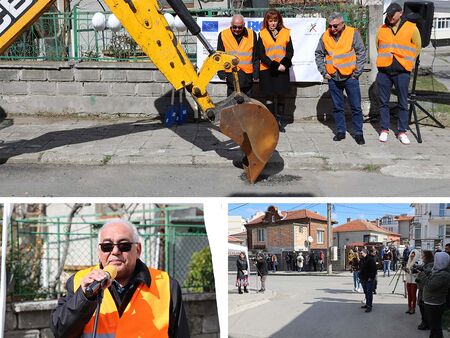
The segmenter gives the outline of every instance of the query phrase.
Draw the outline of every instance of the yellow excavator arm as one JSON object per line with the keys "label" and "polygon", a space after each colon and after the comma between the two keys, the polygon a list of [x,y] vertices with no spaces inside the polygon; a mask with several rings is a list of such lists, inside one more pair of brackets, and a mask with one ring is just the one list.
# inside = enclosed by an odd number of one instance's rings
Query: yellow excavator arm
{"label": "yellow excavator arm", "polygon": [[[268,109],[261,103],[248,97],[240,92],[237,77],[237,67],[239,60],[236,56],[223,52],[215,51],[201,33],[200,28],[181,0],[168,0],[169,4],[180,18],[191,33],[199,39],[207,50],[209,54],[198,74],[184,51],[164,16],[157,0],[105,0],[110,9],[116,16],[130,35],[172,85],[177,90],[185,87],[191,94],[203,113],[219,127],[220,131],[237,143],[245,154],[243,165],[249,181],[254,183],[269,160],[277,144],[279,135],[277,122]],[[51,5],[54,0],[13,0],[5,12],[0,6],[0,49],[1,53]],[[231,70],[234,74],[236,91],[229,97],[218,104],[214,104],[206,89],[212,78],[219,70]]]}
{"label": "yellow excavator arm", "polygon": [[55,0],[25,0],[23,1],[17,0],[11,1],[1,1],[0,14],[0,54],[3,54],[6,49],[29,27],[50,7]]}

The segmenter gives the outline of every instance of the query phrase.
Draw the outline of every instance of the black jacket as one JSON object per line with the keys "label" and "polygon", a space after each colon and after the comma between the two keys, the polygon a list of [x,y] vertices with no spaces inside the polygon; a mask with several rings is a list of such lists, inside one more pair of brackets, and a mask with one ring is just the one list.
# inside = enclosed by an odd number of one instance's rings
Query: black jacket
{"label": "black jacket", "polygon": [[[66,285],[67,293],[68,294],[58,300],[57,308],[52,312],[50,322],[50,327],[56,338],[62,337],[67,338],[78,337],[82,334],[84,327],[89,321],[94,313],[96,308],[96,301],[87,299],[81,288],[74,290],[74,275],[69,278]],[[190,336],[187,320],[182,300],[181,288],[176,280],[170,278],[170,292],[171,296],[170,303],[168,336],[172,338],[189,338]],[[142,283],[150,285],[151,281],[150,275],[148,269],[144,263],[138,259],[133,277],[125,288],[124,294],[120,296],[115,286],[111,285],[109,290],[116,304],[120,316],[121,316],[132,297],[138,285]],[[149,312],[149,321],[153,315]]]}
{"label": "black jacket", "polygon": [[376,277],[377,271],[376,263],[374,257],[370,255],[366,255],[368,256],[362,258],[360,261],[360,280],[363,281],[368,281],[369,279],[373,279],[372,280]]}
{"label": "black jacket", "polygon": [[266,260],[263,258],[259,258],[261,259],[257,259],[256,263],[256,267],[258,272],[258,276],[261,276],[268,275],[268,268]]}
{"label": "black jacket", "polygon": [[241,260],[238,258],[236,262],[237,272],[237,277],[240,279],[244,278],[245,275],[244,275],[243,271],[246,270],[248,274],[248,266],[247,261],[246,259],[242,260]]}

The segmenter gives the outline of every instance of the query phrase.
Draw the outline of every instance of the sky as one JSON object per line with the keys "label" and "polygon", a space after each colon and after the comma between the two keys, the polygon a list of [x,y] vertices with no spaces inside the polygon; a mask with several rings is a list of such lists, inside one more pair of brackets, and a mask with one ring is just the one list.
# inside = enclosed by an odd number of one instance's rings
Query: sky
{"label": "sky", "polygon": [[[379,203],[381,204],[358,203],[334,203],[332,206],[332,219],[338,221],[338,224],[343,224],[347,222],[347,218],[356,219],[363,219],[374,220],[388,214],[393,215],[407,214],[408,215],[414,215],[414,210],[409,204]],[[325,217],[327,214],[327,207],[326,203],[301,203],[297,204],[291,203],[281,203],[277,204],[265,203],[234,203],[228,205],[229,215],[239,215],[247,220],[258,211],[266,211],[269,205],[273,205],[278,206],[279,210],[286,211],[306,209],[314,211]]]}

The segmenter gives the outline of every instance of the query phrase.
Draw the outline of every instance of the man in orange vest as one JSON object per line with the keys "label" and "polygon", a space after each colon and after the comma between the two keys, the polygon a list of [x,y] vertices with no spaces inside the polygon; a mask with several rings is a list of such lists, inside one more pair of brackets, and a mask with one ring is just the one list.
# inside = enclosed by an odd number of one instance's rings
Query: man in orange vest
{"label": "man in orange vest", "polygon": [[365,47],[359,33],[355,28],[345,25],[342,14],[335,12],[330,15],[328,29],[322,36],[315,51],[315,56],[316,64],[320,73],[328,80],[329,89],[333,104],[333,115],[336,125],[336,133],[333,139],[335,141],[340,141],[346,137],[346,125],[344,107],[344,89],[346,92],[350,103],[352,114],[353,135],[356,142],[360,145],[365,144],[363,133],[363,116],[361,106],[361,95],[358,78],[362,73],[366,58]]}
{"label": "man in orange vest", "polygon": [[[232,17],[230,29],[228,28],[219,33],[217,45],[217,50],[227,52],[236,56],[239,58],[238,73],[239,83],[241,91],[249,96],[253,83],[253,81],[258,79],[259,71],[259,61],[257,57],[255,46],[257,41],[257,34],[252,30],[245,27],[244,16],[237,14]],[[219,71],[218,73],[219,79],[226,80],[227,86],[227,93],[228,97],[234,90],[233,77],[231,69],[226,71]]]}
{"label": "man in orange vest", "polygon": [[415,24],[408,21],[402,17],[403,12],[401,6],[397,3],[391,3],[386,10],[386,16],[385,23],[379,28],[376,39],[378,52],[377,61],[378,72],[376,82],[379,90],[380,106],[380,115],[381,129],[378,141],[387,142],[390,125],[390,113],[389,104],[391,89],[394,84],[397,92],[399,110],[397,127],[398,131],[398,138],[403,145],[411,144],[406,134],[408,123],[408,89],[410,78],[410,74],[415,65],[415,61],[421,50],[421,38],[420,33]]}
{"label": "man in orange vest", "polygon": [[[94,323],[98,294],[103,289],[103,298],[99,314],[97,333],[99,337],[190,337],[186,316],[182,301],[181,289],[177,281],[168,276],[167,272],[149,268],[139,259],[141,252],[141,246],[138,233],[134,225],[118,218],[107,223],[99,231],[99,244],[98,253],[100,265],[82,270],[70,277],[66,284],[67,295],[59,299],[57,308],[51,314],[51,329],[56,337],[91,337],[94,329]],[[88,291],[94,282],[102,282],[100,289],[94,293]],[[110,272],[110,277],[105,271]]]}

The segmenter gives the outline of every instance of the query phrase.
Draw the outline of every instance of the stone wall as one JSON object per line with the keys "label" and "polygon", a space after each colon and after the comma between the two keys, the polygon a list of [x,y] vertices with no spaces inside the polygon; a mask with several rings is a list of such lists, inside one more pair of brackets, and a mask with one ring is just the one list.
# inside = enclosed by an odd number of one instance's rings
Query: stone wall
{"label": "stone wall", "polygon": [[[152,63],[98,62],[13,62],[1,61],[0,66],[0,109],[9,114],[81,115],[96,116],[100,115],[113,116],[143,116],[156,119],[164,114],[170,101],[171,86]],[[331,114],[331,99],[328,93],[328,85],[319,83],[295,83],[287,94],[284,114],[287,121],[303,119],[325,119]],[[363,109],[366,115],[369,109],[368,95],[370,73],[366,72],[360,77],[360,82],[363,99]],[[214,102],[222,100],[226,95],[226,85],[222,83],[210,83],[208,90]],[[252,94],[255,98],[265,102],[256,83]],[[190,112],[191,118],[196,110],[194,102],[188,94],[187,100],[192,108]]]}
{"label": "stone wall", "polygon": [[[50,314],[57,304],[56,300],[50,301],[42,301],[15,303],[7,306],[6,317],[5,338],[50,338],[54,337],[49,327]],[[183,298],[187,316],[189,321],[189,326],[192,338],[219,338],[219,327],[215,294],[185,294]]]}

